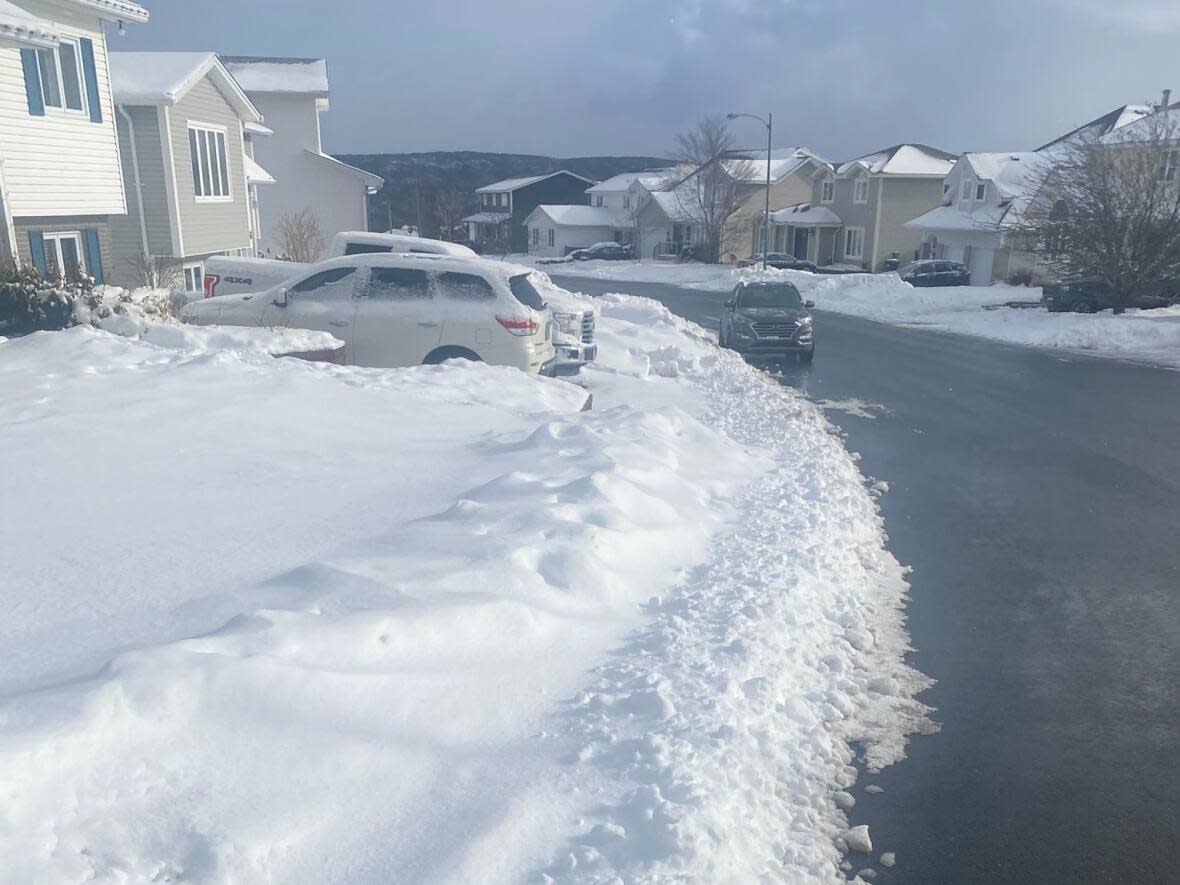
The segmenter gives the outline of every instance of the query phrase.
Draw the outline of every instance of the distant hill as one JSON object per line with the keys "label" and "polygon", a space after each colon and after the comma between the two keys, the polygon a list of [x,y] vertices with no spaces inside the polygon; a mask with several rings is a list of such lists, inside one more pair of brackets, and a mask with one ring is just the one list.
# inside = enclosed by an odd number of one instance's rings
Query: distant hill
{"label": "distant hill", "polygon": [[603,180],[617,174],[668,165],[669,160],[652,157],[620,157],[606,156],[562,159],[544,156],[460,151],[392,154],[337,154],[342,161],[382,176],[386,186],[369,202],[370,228],[376,230],[421,224],[422,233],[437,237],[441,224],[440,202],[459,201],[459,217],[477,211],[476,188],[507,178],[544,174],[564,169],[594,180]]}

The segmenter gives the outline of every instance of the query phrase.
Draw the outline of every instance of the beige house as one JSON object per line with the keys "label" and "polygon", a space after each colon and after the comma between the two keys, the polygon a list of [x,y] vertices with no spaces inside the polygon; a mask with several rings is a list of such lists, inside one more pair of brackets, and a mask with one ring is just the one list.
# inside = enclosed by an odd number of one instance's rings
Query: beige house
{"label": "beige house", "polygon": [[[727,223],[722,238],[721,257],[723,261],[732,262],[761,250],[762,215],[765,209],[766,195],[767,161],[765,153],[750,152],[748,158],[728,163],[728,169],[740,168],[742,181],[748,188],[740,205]],[[813,188],[813,178],[820,170],[828,168],[828,163],[804,147],[771,150],[770,165],[770,212],[810,200]]]}

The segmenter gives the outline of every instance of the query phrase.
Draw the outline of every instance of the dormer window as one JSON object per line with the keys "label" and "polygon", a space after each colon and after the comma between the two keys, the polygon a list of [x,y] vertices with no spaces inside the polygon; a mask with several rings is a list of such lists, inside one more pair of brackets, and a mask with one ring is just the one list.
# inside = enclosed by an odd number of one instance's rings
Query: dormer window
{"label": "dormer window", "polygon": [[867,178],[863,177],[859,177],[855,180],[854,187],[854,202],[859,203],[867,203],[869,191],[869,183]]}

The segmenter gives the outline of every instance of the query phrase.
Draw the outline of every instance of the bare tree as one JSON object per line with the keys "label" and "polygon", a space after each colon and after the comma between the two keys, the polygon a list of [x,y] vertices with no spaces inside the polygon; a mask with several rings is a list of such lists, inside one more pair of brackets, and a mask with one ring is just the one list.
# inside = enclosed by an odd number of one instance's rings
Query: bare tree
{"label": "bare tree", "polygon": [[325,243],[318,220],[308,207],[299,213],[285,215],[278,220],[276,238],[283,258],[296,262],[309,263],[317,261],[323,253]]}
{"label": "bare tree", "polygon": [[154,289],[167,289],[180,287],[183,263],[169,256],[150,256],[141,254],[125,259],[139,284]]}
{"label": "bare tree", "polygon": [[1180,136],[1175,113],[1163,110],[1099,139],[1078,140],[1056,149],[1030,189],[1035,193],[1027,208],[1011,223],[1019,247],[1036,255],[1042,264],[1065,279],[1099,280],[1109,286],[1116,313],[1123,313],[1129,297],[1138,292],[1149,292],[1180,275]]}
{"label": "bare tree", "polygon": [[677,136],[675,152],[678,168],[685,174],[666,188],[676,194],[676,201],[688,222],[699,228],[699,243],[705,260],[715,263],[719,261],[722,240],[727,222],[739,207],[750,186],[746,183],[752,176],[754,166],[749,160],[736,155],[735,143],[725,119],[719,116],[710,116],[702,119],[695,128]]}
{"label": "bare tree", "polygon": [[464,214],[464,202],[463,195],[456,187],[450,186],[441,190],[435,195],[434,208],[439,220],[440,231],[442,238],[449,241],[453,239],[456,227]]}

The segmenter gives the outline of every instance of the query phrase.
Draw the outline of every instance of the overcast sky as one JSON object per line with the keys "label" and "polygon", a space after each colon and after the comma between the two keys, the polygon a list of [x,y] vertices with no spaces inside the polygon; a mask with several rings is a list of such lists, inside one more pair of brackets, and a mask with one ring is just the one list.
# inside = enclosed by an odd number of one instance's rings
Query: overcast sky
{"label": "overcast sky", "polygon": [[[328,59],[332,110],[324,119],[325,148],[338,153],[464,149],[545,154],[563,157],[608,154],[666,155],[675,135],[704,114],[737,111],[775,115],[775,146],[804,145],[833,160],[849,159],[903,141],[924,142],[950,151],[1030,149],[1123,103],[1155,101],[1164,87],[1180,88],[1175,46],[1180,32],[1180,2],[1161,0],[917,0],[570,0],[336,0],[140,0],[153,12],[150,24],[129,26],[126,38],[112,37],[113,49],[207,49],[229,54],[313,56]],[[758,123],[742,120],[733,125],[742,144],[764,144]]]}

